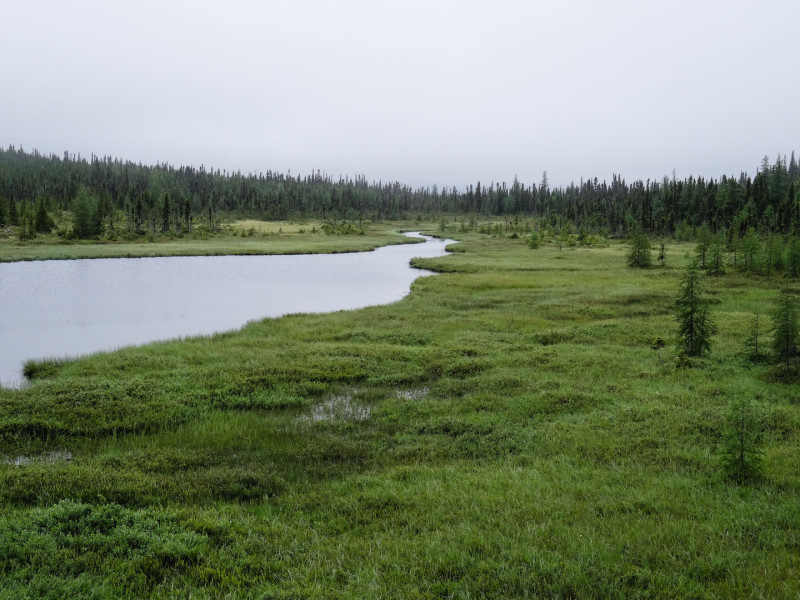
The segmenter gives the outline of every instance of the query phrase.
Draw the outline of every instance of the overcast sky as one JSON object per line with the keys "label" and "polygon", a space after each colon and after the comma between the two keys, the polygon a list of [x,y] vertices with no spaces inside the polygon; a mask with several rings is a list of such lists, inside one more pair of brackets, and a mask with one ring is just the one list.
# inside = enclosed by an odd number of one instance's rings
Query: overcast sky
{"label": "overcast sky", "polygon": [[307,174],[311,169],[419,185],[460,186],[478,181],[538,182],[546,169],[551,184],[563,185],[589,177],[661,178],[664,174],[718,176],[756,170],[762,156],[800,151],[799,0],[579,0],[523,1],[237,0],[217,1],[4,0],[0,22],[0,143],[42,152],[108,155],[145,163],[165,162],[248,172],[269,170]]}

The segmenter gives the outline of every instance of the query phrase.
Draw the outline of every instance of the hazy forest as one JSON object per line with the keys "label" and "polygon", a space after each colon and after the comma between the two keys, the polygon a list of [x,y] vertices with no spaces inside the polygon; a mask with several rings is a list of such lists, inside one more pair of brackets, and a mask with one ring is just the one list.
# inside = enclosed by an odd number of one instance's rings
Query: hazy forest
{"label": "hazy forest", "polygon": [[608,235],[626,235],[635,230],[687,240],[704,223],[711,232],[723,231],[729,240],[742,237],[752,228],[759,236],[800,234],[800,170],[793,151],[789,159],[779,154],[772,164],[766,155],[752,177],[743,172],[737,176],[723,175],[718,179],[688,178],[680,180],[666,176],[661,180],[627,182],[619,175],[610,182],[587,179],[563,188],[549,186],[545,172],[540,182],[478,182],[465,189],[428,187],[415,189],[397,182],[369,182],[363,177],[335,179],[318,171],[303,176],[270,172],[247,175],[163,164],[150,167],[107,157],[47,156],[10,147],[0,151],[0,225],[26,223],[23,236],[45,231],[52,223],[46,215],[60,211],[75,211],[74,229],[61,231],[63,236],[95,237],[104,233],[129,234],[180,232],[196,224],[214,225],[217,213],[272,220],[315,218],[326,220],[393,220],[418,217],[435,218],[440,215],[471,215],[487,217],[529,216],[559,230],[567,227]]}

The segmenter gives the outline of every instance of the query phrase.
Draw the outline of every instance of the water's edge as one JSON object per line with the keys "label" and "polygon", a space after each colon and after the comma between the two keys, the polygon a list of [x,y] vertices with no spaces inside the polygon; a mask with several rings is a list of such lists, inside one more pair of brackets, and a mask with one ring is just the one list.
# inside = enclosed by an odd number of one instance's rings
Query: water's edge
{"label": "water's edge", "polygon": [[0,303],[5,307],[0,321],[0,387],[19,388],[26,383],[21,367],[26,360],[70,360],[92,353],[157,342],[238,330],[251,321],[299,313],[323,313],[391,303],[408,295],[413,279],[435,273],[410,266],[411,258],[445,256],[445,247],[455,242],[411,232],[403,235],[425,239],[423,243],[389,245],[358,253],[280,255],[247,255],[89,259],[0,263]]}

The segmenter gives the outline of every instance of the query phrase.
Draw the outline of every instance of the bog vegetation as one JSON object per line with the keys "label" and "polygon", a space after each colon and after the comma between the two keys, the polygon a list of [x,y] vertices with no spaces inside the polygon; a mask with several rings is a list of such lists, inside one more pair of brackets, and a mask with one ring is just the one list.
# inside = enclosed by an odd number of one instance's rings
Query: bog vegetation
{"label": "bog vegetation", "polygon": [[[460,240],[448,257],[414,261],[440,275],[416,280],[411,295],[393,305],[321,315],[294,315],[249,324],[237,332],[131,348],[70,361],[32,361],[26,364],[30,387],[0,391],[0,597],[107,598],[185,597],[214,598],[654,597],[796,597],[800,592],[797,535],[800,525],[800,406],[798,402],[798,246],[792,232],[749,220],[744,229],[702,218],[637,248],[646,264],[629,265],[632,242],[560,217],[519,214],[491,218],[474,213],[459,217],[437,214],[435,220],[388,225],[368,219],[323,218],[301,225],[284,223],[278,236],[207,232],[208,240],[194,240],[185,228],[173,247],[205,243],[232,247],[244,240],[262,249],[289,236],[293,248],[328,240],[390,242],[392,228],[413,226]],[[41,244],[39,256],[102,246]],[[654,230],[639,222],[644,237]]]}

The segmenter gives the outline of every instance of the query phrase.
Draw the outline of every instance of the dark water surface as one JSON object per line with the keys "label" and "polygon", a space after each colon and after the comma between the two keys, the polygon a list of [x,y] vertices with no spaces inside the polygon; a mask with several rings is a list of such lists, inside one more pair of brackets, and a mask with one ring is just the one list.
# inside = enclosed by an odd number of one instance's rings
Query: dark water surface
{"label": "dark water surface", "polygon": [[431,272],[410,268],[409,262],[412,257],[442,257],[450,240],[426,239],[426,243],[389,246],[371,252],[307,255],[234,256],[69,260],[0,263],[0,386],[17,386],[24,380],[20,370],[25,359],[74,356],[161,340],[239,329],[247,321],[286,314],[327,312],[390,303],[406,296],[414,279]]}

